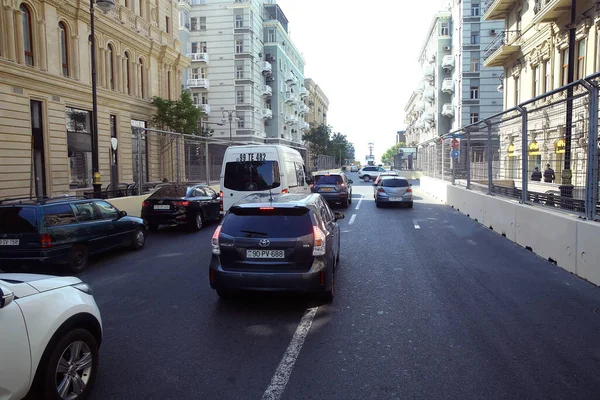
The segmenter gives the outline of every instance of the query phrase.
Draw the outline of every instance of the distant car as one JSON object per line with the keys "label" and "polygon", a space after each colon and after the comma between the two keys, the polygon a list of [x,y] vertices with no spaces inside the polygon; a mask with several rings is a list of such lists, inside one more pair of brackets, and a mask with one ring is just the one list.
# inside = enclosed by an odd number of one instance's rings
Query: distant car
{"label": "distant car", "polygon": [[352,165],[350,169],[351,172],[358,172],[359,168],[357,165]]}
{"label": "distant car", "polygon": [[332,211],[322,196],[318,194],[279,194],[272,197],[268,194],[256,194],[248,196],[232,206],[214,233],[212,240],[212,256],[209,268],[209,279],[211,287],[222,297],[228,297],[234,290],[282,291],[315,292],[323,295],[327,301],[332,301],[334,294],[334,273],[340,257],[340,230],[337,221],[344,218],[344,214]]}
{"label": "distant car", "polygon": [[95,199],[84,199],[66,196],[61,196],[54,198],[40,198],[6,199],[0,200],[0,268],[6,272],[17,272],[26,266],[44,264],[54,264],[65,265],[70,273],[79,273],[87,267],[89,255],[100,253],[114,248],[128,246],[138,250],[144,247],[146,236],[146,225],[142,219],[130,216],[124,211],[120,211],[107,201]]}
{"label": "distant car", "polygon": [[413,194],[411,186],[412,186],[407,179],[403,177],[387,176],[381,178],[377,184],[374,184],[375,192],[375,203],[378,208],[383,204],[405,204],[412,209],[413,205]]}
{"label": "distant car", "polygon": [[148,224],[150,230],[156,230],[161,225],[187,225],[193,230],[200,230],[204,225],[205,221],[215,220],[219,220],[221,216],[220,209],[220,198],[214,190],[207,185],[199,184],[171,184],[163,186],[149,196],[142,204],[142,209],[141,216]]}
{"label": "distant car", "polygon": [[343,172],[338,174],[332,174],[314,175],[314,182],[311,186],[311,191],[314,193],[319,193],[325,198],[328,203],[341,205],[342,207],[347,208],[352,202],[352,187],[353,181],[347,178]]}
{"label": "distant car", "polygon": [[374,183],[377,184],[382,177],[389,176],[398,176],[398,173],[394,171],[390,171],[386,172],[383,172],[379,174],[377,178],[376,178]]}
{"label": "distant car", "polygon": [[0,274],[0,398],[4,400],[19,400],[26,396],[32,399],[64,399],[75,400],[87,398],[91,393],[97,374],[99,351],[102,340],[102,325],[100,312],[93,297],[89,286],[77,278],[29,274]]}
{"label": "distant car", "polygon": [[376,178],[379,174],[383,172],[387,172],[385,169],[379,166],[366,166],[359,170],[358,174],[360,179],[362,179],[366,182],[369,182],[371,180]]}

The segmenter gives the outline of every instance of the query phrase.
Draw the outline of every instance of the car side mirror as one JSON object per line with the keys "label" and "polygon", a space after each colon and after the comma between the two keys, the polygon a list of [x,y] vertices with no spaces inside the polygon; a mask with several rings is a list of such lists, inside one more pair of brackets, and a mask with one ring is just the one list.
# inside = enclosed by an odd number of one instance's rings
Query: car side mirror
{"label": "car side mirror", "polygon": [[348,181],[349,184],[353,184],[354,183],[353,180],[348,180]]}
{"label": "car side mirror", "polygon": [[126,211],[119,211],[119,218],[120,218],[124,217],[128,215]]}
{"label": "car side mirror", "polygon": [[341,220],[345,218],[345,215],[343,213],[339,212],[335,212],[335,220],[338,221],[336,220]]}
{"label": "car side mirror", "polygon": [[306,183],[311,184],[315,183],[314,182],[314,179],[312,178],[307,177],[306,179]]}
{"label": "car side mirror", "polygon": [[4,308],[10,304],[14,299],[14,293],[10,290],[4,286],[0,286],[0,309]]}

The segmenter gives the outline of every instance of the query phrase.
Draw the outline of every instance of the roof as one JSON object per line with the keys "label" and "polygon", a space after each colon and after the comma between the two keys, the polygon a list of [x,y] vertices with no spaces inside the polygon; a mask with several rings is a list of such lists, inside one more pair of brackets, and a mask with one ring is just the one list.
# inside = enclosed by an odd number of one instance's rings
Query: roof
{"label": "roof", "polygon": [[269,193],[261,193],[257,194],[252,194],[245,197],[233,205],[233,207],[247,208],[266,207],[275,207],[282,208],[287,207],[306,206],[311,203],[314,202],[319,195],[310,193],[308,194],[273,194],[272,196],[273,202],[269,201],[271,197]]}
{"label": "roof", "polygon": [[424,43],[419,54],[417,61],[420,61],[427,48],[427,46],[434,31],[437,23],[438,19],[445,18],[443,19],[448,19],[452,17],[452,13],[449,11],[438,11],[433,18]]}

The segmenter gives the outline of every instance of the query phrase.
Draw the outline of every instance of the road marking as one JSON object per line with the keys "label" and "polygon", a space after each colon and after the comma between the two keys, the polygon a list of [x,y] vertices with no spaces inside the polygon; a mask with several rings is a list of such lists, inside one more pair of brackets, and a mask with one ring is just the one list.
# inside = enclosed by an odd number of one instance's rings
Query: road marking
{"label": "road marking", "polygon": [[359,210],[362,202],[364,198],[364,195],[361,195],[361,197],[358,202],[357,206],[354,208],[357,210]]}
{"label": "road marking", "polygon": [[353,214],[350,219],[349,224],[350,225],[352,225],[354,223],[356,216],[356,214]]}
{"label": "road marking", "polygon": [[476,245],[476,242],[470,239],[468,239],[467,242],[472,245]]}
{"label": "road marking", "polygon": [[305,339],[309,331],[317,311],[318,307],[307,309],[300,322],[286,351],[273,377],[269,386],[263,394],[262,400],[277,400],[281,398],[292,372],[294,365],[302,347]]}
{"label": "road marking", "polygon": [[414,228],[416,229],[420,229],[420,227],[417,221],[415,220],[413,220]]}

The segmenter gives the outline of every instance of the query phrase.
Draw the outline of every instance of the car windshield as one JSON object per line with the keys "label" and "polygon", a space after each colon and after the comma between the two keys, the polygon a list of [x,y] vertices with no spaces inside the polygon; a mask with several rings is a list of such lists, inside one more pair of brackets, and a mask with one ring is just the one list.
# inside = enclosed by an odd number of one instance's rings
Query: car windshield
{"label": "car windshield", "polygon": [[283,208],[278,208],[266,210],[257,208],[246,209],[246,208],[233,207],[223,223],[221,232],[234,237],[258,237],[281,238],[292,238],[304,236],[313,233],[313,227],[312,222],[308,208],[295,208],[291,209]]}
{"label": "car windshield", "polygon": [[28,207],[9,206],[9,207],[0,207],[0,234],[14,234],[33,233],[37,232],[36,215],[35,209]]}
{"label": "car windshield", "polygon": [[279,187],[281,178],[280,177],[279,163],[276,161],[240,161],[236,162],[227,162],[225,167],[224,186],[228,189],[238,191],[261,191]]}
{"label": "car windshield", "polygon": [[151,195],[150,198],[179,198],[186,197],[189,192],[191,188],[186,186],[180,185],[168,185],[160,188]]}
{"label": "car windshield", "polygon": [[408,181],[404,179],[401,179],[390,178],[386,179],[382,179],[382,186],[387,187],[408,187],[409,185]]}
{"label": "car windshield", "polygon": [[342,184],[343,180],[341,176],[339,175],[316,175],[315,178],[315,184],[318,185],[335,185]]}

